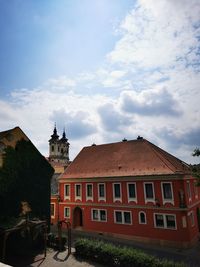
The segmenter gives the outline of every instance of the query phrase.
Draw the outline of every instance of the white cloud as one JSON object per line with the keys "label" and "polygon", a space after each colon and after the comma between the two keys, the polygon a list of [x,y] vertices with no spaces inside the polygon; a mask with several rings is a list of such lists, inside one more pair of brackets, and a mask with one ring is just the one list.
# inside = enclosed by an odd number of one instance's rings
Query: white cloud
{"label": "white cloud", "polygon": [[135,114],[133,113],[138,114],[146,116],[177,116],[181,115],[180,109],[179,108],[179,104],[168,91],[164,88],[159,89],[161,90],[148,90],[137,93],[133,91],[132,92],[130,91],[126,92],[126,91],[122,92],[121,97],[121,106],[124,111],[130,113]]}
{"label": "white cloud", "polygon": [[138,7],[130,12],[121,24],[122,38],[117,43],[114,50],[108,55],[109,59],[114,63],[133,64],[143,68],[165,68],[173,66],[177,60],[181,60],[192,63],[196,56],[199,33],[199,28],[194,26],[198,25],[199,21],[200,6],[197,1],[171,1],[167,0],[159,1],[145,0],[143,1],[138,1]]}
{"label": "white cloud", "polygon": [[46,86],[48,86],[52,89],[59,89],[70,88],[70,87],[74,88],[76,85],[76,81],[72,79],[70,79],[65,76],[62,76],[56,79],[54,78],[55,79],[50,79],[46,82]]}
{"label": "white cloud", "polygon": [[105,64],[92,72],[87,71],[77,74],[74,78],[67,75],[51,79],[37,88],[15,90],[11,95],[9,102],[0,101],[0,123],[3,129],[10,128],[18,125],[24,130],[41,152],[47,155],[48,147],[48,140],[53,131],[54,121],[57,121],[60,134],[65,126],[68,134],[74,134],[69,141],[71,144],[70,149],[71,159],[79,152],[82,147],[94,143],[115,142],[124,138],[133,139],[140,135],[179,157],[189,162],[193,161],[191,155],[192,151],[198,144],[197,138],[199,133],[200,117],[199,103],[200,95],[199,85],[200,81],[199,52],[200,46],[199,42],[200,30],[200,6],[199,1],[173,0],[139,0],[137,5],[125,18],[121,23],[119,29],[120,35],[113,50],[105,58]]}

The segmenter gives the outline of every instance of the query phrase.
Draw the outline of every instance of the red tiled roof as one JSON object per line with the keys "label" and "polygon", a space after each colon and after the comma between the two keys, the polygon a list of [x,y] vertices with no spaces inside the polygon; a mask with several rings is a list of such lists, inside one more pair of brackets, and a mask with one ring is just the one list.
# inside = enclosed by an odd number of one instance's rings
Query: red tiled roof
{"label": "red tiled roof", "polygon": [[140,139],[138,140],[134,140],[115,143],[99,145],[95,145],[88,147],[84,147],[77,156],[61,177],[62,178],[83,178],[106,177],[132,176],[155,175],[182,173],[188,173],[190,170],[189,165],[144,139]]}

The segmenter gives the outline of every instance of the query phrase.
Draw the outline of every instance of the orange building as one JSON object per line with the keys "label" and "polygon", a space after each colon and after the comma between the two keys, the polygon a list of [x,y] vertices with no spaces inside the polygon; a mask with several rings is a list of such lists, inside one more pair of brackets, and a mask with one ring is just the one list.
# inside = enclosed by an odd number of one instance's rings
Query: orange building
{"label": "orange building", "polygon": [[195,243],[198,239],[199,234],[200,192],[200,188],[196,186],[196,179],[192,177],[190,168],[187,164],[141,137],[136,140],[100,145],[93,145],[89,147],[84,147],[71,164],[60,177],[59,182],[59,201],[57,204],[59,207],[59,218],[69,220],[73,228],[132,239],[140,241],[157,243],[164,245],[187,247]]}

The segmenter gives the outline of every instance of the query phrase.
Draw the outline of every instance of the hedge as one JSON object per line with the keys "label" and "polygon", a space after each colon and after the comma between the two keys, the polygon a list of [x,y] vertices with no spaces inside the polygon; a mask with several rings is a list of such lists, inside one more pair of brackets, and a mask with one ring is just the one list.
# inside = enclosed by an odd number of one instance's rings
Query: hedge
{"label": "hedge", "polygon": [[141,250],[125,247],[116,246],[110,243],[106,243],[102,241],[82,238],[76,240],[75,245],[75,255],[79,257],[97,262],[106,266],[113,267],[153,267],[186,267],[185,263],[177,263],[164,259],[160,259],[142,252]]}

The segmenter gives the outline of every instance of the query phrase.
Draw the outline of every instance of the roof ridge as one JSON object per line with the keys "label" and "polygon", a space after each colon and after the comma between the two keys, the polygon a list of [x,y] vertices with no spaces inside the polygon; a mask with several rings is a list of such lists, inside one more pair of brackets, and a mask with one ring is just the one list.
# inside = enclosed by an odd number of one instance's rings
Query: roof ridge
{"label": "roof ridge", "polygon": [[85,146],[82,148],[89,148],[93,146],[95,147],[96,146],[106,146],[110,145],[123,143],[132,142],[136,142],[139,140],[135,139],[131,139],[133,140],[128,140],[124,142],[123,140],[121,141],[114,142],[110,143],[98,144],[94,143],[91,145]]}

